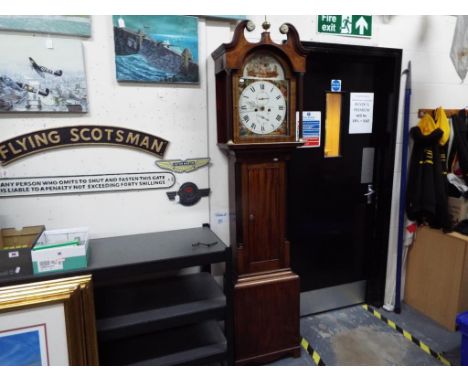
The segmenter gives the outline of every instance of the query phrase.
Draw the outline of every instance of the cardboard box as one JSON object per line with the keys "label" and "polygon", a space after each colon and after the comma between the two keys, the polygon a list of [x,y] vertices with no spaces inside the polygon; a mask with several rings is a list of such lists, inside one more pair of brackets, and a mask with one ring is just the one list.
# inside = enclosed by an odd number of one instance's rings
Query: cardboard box
{"label": "cardboard box", "polygon": [[448,197],[448,210],[452,218],[452,224],[455,225],[461,221],[468,218],[468,200],[462,197],[457,198],[453,197]]}
{"label": "cardboard box", "polygon": [[407,259],[406,272],[405,294],[404,301],[409,305],[449,330],[454,331],[456,326],[456,317],[459,312],[468,311],[468,236],[455,232],[445,234],[440,230],[432,229],[426,226],[420,226],[416,233],[415,240],[409,250]]}
{"label": "cardboard box", "polygon": [[33,270],[31,256],[31,250],[46,227],[42,226],[35,226],[23,227],[22,229],[18,230],[11,228],[2,229],[0,233],[0,277],[8,277],[28,275],[33,274]]}
{"label": "cardboard box", "polygon": [[34,274],[38,274],[73,270],[87,267],[88,263],[89,247],[88,228],[84,227],[74,228],[44,231],[37,241],[31,252],[33,270]]}

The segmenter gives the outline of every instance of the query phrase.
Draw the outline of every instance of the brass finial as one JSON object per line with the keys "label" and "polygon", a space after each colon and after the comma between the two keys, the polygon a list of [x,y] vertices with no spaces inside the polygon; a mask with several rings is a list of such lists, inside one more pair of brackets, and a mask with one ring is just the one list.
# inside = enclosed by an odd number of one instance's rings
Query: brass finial
{"label": "brass finial", "polygon": [[289,29],[288,25],[284,23],[280,26],[279,30],[281,34],[287,34],[289,30]]}
{"label": "brass finial", "polygon": [[265,15],[265,20],[262,24],[263,29],[266,31],[268,31],[268,29],[269,29],[271,25],[269,21],[268,23],[266,16]]}

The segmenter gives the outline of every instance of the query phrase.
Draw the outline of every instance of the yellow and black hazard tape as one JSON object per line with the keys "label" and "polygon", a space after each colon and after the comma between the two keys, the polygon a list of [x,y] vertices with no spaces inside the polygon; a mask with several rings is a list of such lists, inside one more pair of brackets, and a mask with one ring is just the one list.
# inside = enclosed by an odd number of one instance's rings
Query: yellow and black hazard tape
{"label": "yellow and black hazard tape", "polygon": [[325,366],[325,364],[321,358],[317,351],[312,348],[309,343],[305,338],[302,338],[301,341],[301,345],[304,349],[304,350],[308,352],[315,364],[315,365],[320,366]]}
{"label": "yellow and black hazard tape", "polygon": [[397,331],[401,334],[408,340],[420,347],[423,351],[432,356],[447,366],[451,366],[451,363],[444,357],[439,353],[433,350],[427,345],[412,335],[407,331],[398,326],[396,323],[380,314],[378,311],[371,307],[366,304],[363,304],[362,307],[373,315],[373,316],[386,323],[388,326]]}

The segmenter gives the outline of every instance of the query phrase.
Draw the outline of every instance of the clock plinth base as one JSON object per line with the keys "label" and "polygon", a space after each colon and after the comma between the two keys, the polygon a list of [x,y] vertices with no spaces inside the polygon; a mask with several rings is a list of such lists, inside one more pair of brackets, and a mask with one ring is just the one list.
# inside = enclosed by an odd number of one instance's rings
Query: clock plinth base
{"label": "clock plinth base", "polygon": [[296,357],[300,356],[299,311],[300,292],[299,288],[299,277],[290,270],[283,270],[264,274],[240,277],[234,287],[234,326],[235,360],[236,365],[263,364],[288,355]]}

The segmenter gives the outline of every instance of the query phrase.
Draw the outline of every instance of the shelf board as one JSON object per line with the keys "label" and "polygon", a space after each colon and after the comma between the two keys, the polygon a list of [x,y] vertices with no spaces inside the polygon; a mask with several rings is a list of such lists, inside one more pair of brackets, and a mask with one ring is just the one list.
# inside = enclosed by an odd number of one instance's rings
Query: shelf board
{"label": "shelf board", "polygon": [[216,321],[207,321],[199,324],[170,329],[120,340],[106,342],[99,347],[100,353],[100,361],[102,365],[116,366],[123,365],[148,366],[153,365],[201,365],[224,361],[227,355],[227,346],[225,337]]}
{"label": "shelf board", "polygon": [[223,319],[225,315],[226,300],[222,290],[210,274],[203,272],[170,278],[121,285],[96,290],[96,311],[98,336],[100,341],[132,336],[147,332],[169,328],[209,319]]}
{"label": "shelf board", "polygon": [[58,273],[50,273],[16,276],[7,276],[0,278],[0,286],[12,285],[21,283],[42,281],[52,279],[70,277],[85,274],[92,274],[95,287],[102,285],[111,284],[118,280],[134,275],[150,274],[152,273],[223,262],[227,260],[226,246],[218,236],[208,227],[199,227],[172,231],[148,233],[95,239],[89,241],[90,254],[87,267]]}
{"label": "shelf board", "polygon": [[[138,274],[163,271],[226,261],[226,246],[208,227],[172,231],[122,236],[90,240],[90,249],[91,253],[89,267],[93,272],[96,282],[114,281],[116,277],[123,278],[130,274]],[[199,243],[209,243],[209,247]]]}

